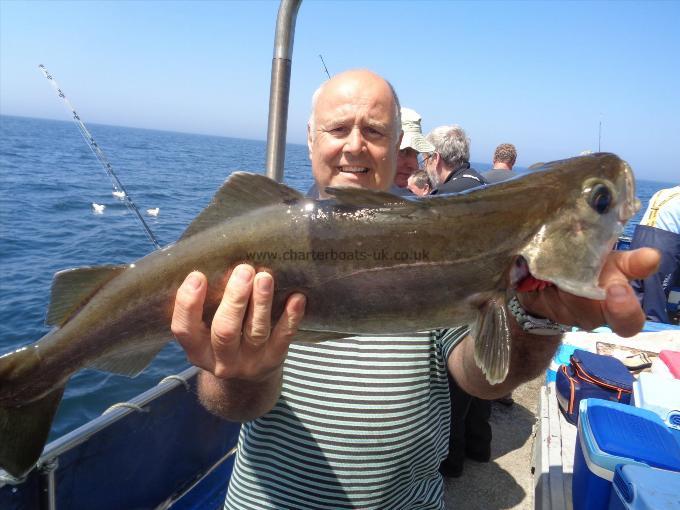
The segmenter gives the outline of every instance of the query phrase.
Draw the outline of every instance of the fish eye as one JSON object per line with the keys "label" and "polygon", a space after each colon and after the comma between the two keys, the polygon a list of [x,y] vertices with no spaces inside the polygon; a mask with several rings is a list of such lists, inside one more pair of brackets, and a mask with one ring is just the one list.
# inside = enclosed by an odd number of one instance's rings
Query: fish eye
{"label": "fish eye", "polygon": [[610,209],[613,201],[612,192],[605,184],[600,183],[593,186],[590,191],[588,202],[591,208],[601,215],[607,213]]}

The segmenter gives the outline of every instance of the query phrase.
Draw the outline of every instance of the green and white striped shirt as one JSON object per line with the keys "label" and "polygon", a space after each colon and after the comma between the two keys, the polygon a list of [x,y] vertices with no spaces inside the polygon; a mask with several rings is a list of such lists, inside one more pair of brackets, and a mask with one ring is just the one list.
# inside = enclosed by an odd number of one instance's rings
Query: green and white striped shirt
{"label": "green and white striped shirt", "polygon": [[373,509],[443,509],[443,488],[438,466],[447,455],[450,418],[450,408],[446,368],[446,360],[453,347],[467,332],[467,328],[459,328],[442,334],[424,333],[401,337],[358,337],[315,344],[292,344],[285,364],[281,397],[271,412],[242,426],[238,453],[225,505],[228,510],[262,509],[333,509],[350,508]]}

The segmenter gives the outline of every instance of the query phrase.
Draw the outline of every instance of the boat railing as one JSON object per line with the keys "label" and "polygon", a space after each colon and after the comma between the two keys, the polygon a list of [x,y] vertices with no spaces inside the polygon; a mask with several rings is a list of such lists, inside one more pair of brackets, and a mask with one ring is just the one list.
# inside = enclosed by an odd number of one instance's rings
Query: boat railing
{"label": "boat railing", "polygon": [[[183,498],[209,497],[218,500],[223,499],[236,448],[239,424],[225,421],[207,412],[196,399],[196,381],[199,368],[191,367],[178,374],[166,377],[155,386],[127,402],[112,405],[98,417],[48,444],[35,469],[19,481],[0,469],[0,508],[38,508],[42,510],[53,510],[63,507],[64,494],[60,487],[69,487],[75,482],[87,483],[82,477],[93,477],[93,484],[122,483],[129,477],[152,470],[157,478],[167,484],[164,492],[154,495],[154,508],[170,508]],[[120,507],[126,507],[144,497],[126,493],[120,500]],[[116,482],[106,482],[115,471],[121,475]],[[130,488],[130,492],[142,489],[143,485]],[[97,492],[97,487],[89,487],[88,491]],[[221,494],[215,494],[215,487],[220,488]],[[190,493],[205,481],[205,485]]]}
{"label": "boat railing", "polygon": [[157,385],[129,401],[115,404],[106,409],[99,417],[94,419],[78,428],[56,439],[48,444],[38,462],[37,468],[41,469],[55,460],[63,453],[84,442],[97,433],[134,412],[148,412],[148,405],[160,396],[183,384],[188,390],[188,380],[196,376],[199,370],[197,367],[191,367],[172,377],[167,377],[160,381]]}

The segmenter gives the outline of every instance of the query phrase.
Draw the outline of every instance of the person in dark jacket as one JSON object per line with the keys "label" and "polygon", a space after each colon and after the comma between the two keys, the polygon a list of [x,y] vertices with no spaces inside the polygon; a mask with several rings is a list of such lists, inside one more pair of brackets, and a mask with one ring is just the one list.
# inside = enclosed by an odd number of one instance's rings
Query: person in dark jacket
{"label": "person in dark jacket", "polygon": [[[488,462],[490,458],[490,449],[492,433],[489,421],[491,409],[491,401],[471,396],[458,385],[452,376],[448,376],[451,405],[451,421],[448,456],[441,464],[440,471],[444,476],[457,477],[462,474],[465,457],[481,462]],[[431,194],[464,191],[487,183],[478,172],[471,168],[469,163],[470,141],[463,129],[457,125],[437,127],[425,137],[435,148],[435,152],[426,155],[423,163],[434,188]]]}
{"label": "person in dark jacket", "polygon": [[486,183],[483,177],[471,167],[469,162],[470,154],[470,141],[465,132],[458,124],[449,126],[441,126],[434,129],[425,137],[435,148],[435,152],[426,155],[423,160],[424,168],[427,172],[434,187],[432,194],[456,192],[463,191]]}

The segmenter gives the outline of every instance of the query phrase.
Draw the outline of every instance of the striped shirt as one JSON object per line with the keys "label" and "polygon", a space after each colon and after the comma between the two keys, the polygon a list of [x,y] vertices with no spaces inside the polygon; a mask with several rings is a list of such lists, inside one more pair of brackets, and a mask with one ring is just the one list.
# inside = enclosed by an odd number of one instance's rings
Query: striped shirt
{"label": "striped shirt", "polygon": [[285,364],[281,397],[270,413],[243,425],[239,440],[239,449],[225,505],[228,510],[260,509],[335,509],[350,508],[373,509],[443,509],[443,484],[437,468],[447,454],[450,419],[450,405],[446,372],[446,360],[453,347],[467,332],[467,328],[459,328],[442,334],[424,333],[401,337],[359,337],[313,344],[292,344]]}

